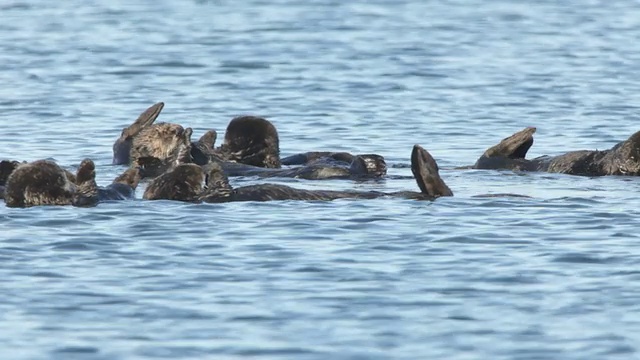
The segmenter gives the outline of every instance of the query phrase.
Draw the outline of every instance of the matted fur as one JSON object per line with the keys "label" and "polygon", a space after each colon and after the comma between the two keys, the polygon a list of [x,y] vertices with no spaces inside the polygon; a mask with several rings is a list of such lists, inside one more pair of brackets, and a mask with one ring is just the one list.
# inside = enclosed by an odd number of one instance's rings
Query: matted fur
{"label": "matted fur", "polygon": [[169,123],[158,123],[145,128],[136,136],[134,137],[131,150],[130,156],[132,164],[136,164],[138,158],[143,157],[153,157],[162,160],[166,159],[172,156],[180,145],[184,143],[184,134],[185,130],[181,125]]}
{"label": "matted fur", "polygon": [[7,181],[5,191],[5,202],[7,207],[26,207],[42,205],[69,205],[73,203],[73,196],[77,186],[67,177],[66,171],[52,161],[46,160],[39,160],[29,163],[20,165],[12,172]]}
{"label": "matted fur", "polygon": [[279,154],[279,137],[275,126],[269,121],[261,117],[253,116],[239,116],[231,120],[227,127],[224,142],[219,150],[227,159],[254,166],[272,168],[280,168],[281,164]]}
{"label": "matted fur", "polygon": [[152,180],[147,187],[142,198],[149,200],[157,200],[162,199],[184,201],[195,201],[202,192],[205,179],[205,174],[201,167],[195,164],[181,164],[159,176]]}

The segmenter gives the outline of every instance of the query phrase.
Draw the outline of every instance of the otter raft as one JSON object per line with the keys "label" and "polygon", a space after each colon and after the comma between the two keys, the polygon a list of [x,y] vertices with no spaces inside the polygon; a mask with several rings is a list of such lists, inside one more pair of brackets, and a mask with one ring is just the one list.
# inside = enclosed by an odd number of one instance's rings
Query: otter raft
{"label": "otter raft", "polygon": [[281,360],[370,359],[640,359],[639,325],[640,279],[637,275],[640,187],[639,56],[635,47],[640,34],[639,4],[630,0],[570,2],[550,1],[267,1],[43,2],[0,0],[0,76],[3,82],[0,99],[0,274],[1,278],[0,359],[276,359]]}

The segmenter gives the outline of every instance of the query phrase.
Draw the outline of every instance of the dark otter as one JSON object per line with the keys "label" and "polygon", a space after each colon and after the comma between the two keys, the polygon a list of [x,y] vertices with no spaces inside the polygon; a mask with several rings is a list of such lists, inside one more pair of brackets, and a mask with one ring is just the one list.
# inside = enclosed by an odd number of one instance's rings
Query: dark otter
{"label": "dark otter", "polygon": [[303,166],[294,168],[269,168],[250,165],[240,162],[224,160],[231,158],[219,152],[214,146],[217,135],[215,131],[209,130],[197,142],[192,143],[191,154],[194,163],[204,166],[210,163],[216,163],[220,165],[228,176],[289,177],[309,179],[352,178],[376,178],[386,175],[387,167],[383,157],[375,154],[367,154],[356,156],[346,153],[308,153],[300,156],[304,156]]}
{"label": "dark otter", "polygon": [[197,164],[203,165],[211,161],[222,161],[233,162],[261,168],[281,168],[279,153],[279,138],[275,126],[269,121],[263,118],[255,116],[239,116],[231,120],[227,127],[224,142],[218,149],[214,147],[217,136],[216,132],[211,130],[204,134],[198,142],[194,143],[192,150],[192,156]]}
{"label": "dark otter", "polygon": [[279,153],[279,137],[275,126],[269,121],[261,117],[245,115],[233,118],[228,125],[225,134],[224,144],[216,151],[221,155],[224,160],[228,160],[259,167],[272,168],[281,168]]}
{"label": "dark otter", "polygon": [[[412,170],[421,192],[396,192],[392,193],[372,192],[316,190],[305,190],[283,185],[267,184],[241,187],[233,189],[230,185],[227,177],[222,168],[219,164],[214,163],[209,166],[207,176],[201,167],[191,164],[182,164],[152,181],[145,192],[144,198],[149,200],[166,199],[185,201],[223,202],[236,201],[306,200],[332,200],[342,198],[359,198],[368,199],[386,196],[394,196],[415,199],[432,199],[442,196],[453,196],[452,192],[440,177],[437,164],[428,152],[418,145],[414,145],[411,157]],[[206,188],[202,185],[206,181]]]}
{"label": "dark otter", "polygon": [[113,146],[113,158],[112,163],[116,165],[130,164],[130,156],[131,148],[134,137],[140,133],[145,128],[152,125],[159,115],[165,105],[162,101],[151,106],[140,115],[133,124],[128,127],[123,129],[120,137],[115,142]]}
{"label": "dark otter", "polygon": [[628,139],[617,144],[610,149],[601,151],[593,150],[572,151],[558,156],[543,156],[529,160],[525,159],[526,153],[532,145],[535,128],[527,128],[503,140],[498,144],[487,150],[477,161],[473,168],[484,169],[510,169],[526,171],[539,171],[587,176],[624,175],[640,175],[640,131],[633,134]]}
{"label": "dark otter", "polygon": [[5,202],[7,207],[26,207],[44,205],[59,205],[94,206],[100,201],[130,199],[134,197],[134,192],[139,180],[138,169],[133,168],[129,169],[115,179],[113,183],[106,187],[98,187],[95,180],[95,163],[89,159],[84,159],[79,166],[75,175],[69,176],[70,172],[62,168],[53,161],[45,160],[40,160],[30,163],[20,164],[12,171],[7,180],[5,191]]}
{"label": "dark otter", "polygon": [[[288,168],[281,168],[277,169],[269,168],[262,168],[233,162],[217,161],[212,162],[221,166],[225,172],[227,176],[247,176],[270,177],[291,177],[311,180],[328,179],[363,179],[378,178],[386,175],[386,164],[384,160],[381,156],[373,155],[364,155],[351,158],[349,163],[338,161],[334,161],[329,158],[323,158],[303,166]],[[204,165],[205,169],[209,165]]]}
{"label": "dark otter", "polygon": [[73,205],[84,206],[92,204],[97,200],[97,189],[95,185],[95,174],[93,161],[86,159],[79,165],[75,181],[70,180],[66,171],[52,161],[46,160],[40,160],[18,166],[10,175],[7,180],[5,190],[5,202],[7,207],[26,207],[42,205]]}

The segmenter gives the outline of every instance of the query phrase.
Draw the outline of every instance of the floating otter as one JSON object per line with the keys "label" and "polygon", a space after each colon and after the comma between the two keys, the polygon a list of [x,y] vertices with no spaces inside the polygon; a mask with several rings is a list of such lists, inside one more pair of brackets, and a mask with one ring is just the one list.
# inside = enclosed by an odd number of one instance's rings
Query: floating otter
{"label": "floating otter", "polygon": [[601,151],[596,151],[585,150],[568,152],[557,156],[542,156],[529,160],[525,159],[526,154],[533,143],[533,135],[537,129],[530,127],[522,130],[504,139],[498,144],[488,149],[471,168],[484,169],[508,169],[526,171],[539,171],[587,176],[624,175],[640,175],[640,131],[633,134],[628,139],[617,144],[610,149]]}
{"label": "floating otter", "polygon": [[[362,155],[356,160],[355,156],[345,153],[328,153],[325,157],[317,156],[312,160],[308,158],[305,162],[309,167],[294,169],[281,169],[279,154],[279,138],[275,126],[268,120],[255,116],[239,116],[231,120],[227,127],[224,142],[220,147],[215,148],[217,133],[213,130],[208,131],[197,141],[191,144],[191,159],[181,158],[182,163],[194,162],[199,165],[205,165],[213,161],[221,164],[229,176],[294,177],[310,179],[379,177],[386,175],[386,164],[382,156],[370,154]],[[134,166],[145,166],[144,177],[153,177],[159,175],[176,164],[177,149],[183,141],[182,136],[183,127],[177,124],[165,123],[153,124],[163,108],[165,103],[157,103],[148,109],[130,126],[123,131],[121,136],[114,145],[114,164],[130,163]],[[361,159],[366,166],[362,167]],[[124,155],[128,149],[128,155]]]}
{"label": "floating otter", "polygon": [[162,101],[153,105],[143,112],[133,124],[128,127],[123,129],[120,137],[115,142],[113,146],[113,158],[112,163],[115,165],[125,165],[130,163],[130,155],[133,139],[144,129],[152,125],[159,115],[165,105]]}
{"label": "floating otter", "polygon": [[41,205],[77,205],[82,206],[92,202],[94,194],[91,181],[95,179],[95,173],[91,167],[93,163],[89,160],[83,161],[79,167],[75,182],[67,177],[67,172],[54,162],[47,160],[40,160],[29,163],[19,165],[10,175],[7,180],[5,190],[5,202],[7,207],[27,207]]}
{"label": "floating otter", "polygon": [[214,148],[217,135],[214,130],[207,131],[194,145],[192,149],[192,156],[197,164],[204,165],[211,161],[219,162],[223,161],[234,162],[260,168],[281,168],[279,153],[279,138],[275,126],[269,121],[263,118],[255,116],[239,116],[231,120],[227,127],[224,142],[219,148]]}
{"label": "floating otter", "polygon": [[133,166],[142,168],[141,175],[144,178],[158,176],[179,164],[188,163],[192,163],[191,150],[191,142],[192,128],[183,129],[181,125],[161,123],[145,129],[134,139],[131,152],[131,158]]}
{"label": "floating otter", "polygon": [[183,164],[153,180],[145,192],[143,198],[150,200],[166,199],[193,202],[266,201],[277,200],[331,200],[343,198],[358,198],[369,199],[387,196],[401,197],[415,199],[432,199],[442,196],[453,196],[452,192],[440,177],[437,164],[428,152],[418,145],[414,145],[411,157],[412,171],[421,192],[411,192],[407,191],[390,193],[374,192],[315,190],[305,190],[283,185],[267,184],[232,188],[222,167],[215,163],[209,165],[207,174],[200,166],[192,164]]}
{"label": "floating otter", "polygon": [[[220,165],[228,176],[290,177],[309,179],[366,178],[376,178],[386,175],[387,167],[383,157],[375,154],[367,154],[355,156],[348,153],[322,153],[318,152],[295,155],[289,158],[303,159],[305,160],[296,162],[304,166],[292,168],[276,168],[262,167],[234,161],[229,161],[232,157],[225,155],[214,148],[217,135],[213,129],[205,133],[198,141],[192,144],[191,155],[194,163],[204,166],[212,162]],[[251,127],[251,123],[257,119],[245,119],[244,125]],[[239,131],[239,126],[234,126],[236,132]],[[276,154],[276,149],[271,152]]]}
{"label": "floating otter", "polygon": [[269,121],[261,117],[253,116],[240,116],[232,119],[228,125],[225,134],[224,142],[218,151],[222,156],[224,160],[228,160],[259,167],[272,168],[281,168],[279,153],[279,139],[277,131],[274,125]]}
{"label": "floating otter", "polygon": [[20,164],[12,171],[7,180],[4,193],[5,203],[7,207],[27,207],[43,205],[59,205],[92,206],[103,200],[119,200],[132,198],[139,179],[138,169],[129,169],[124,173],[114,180],[112,184],[104,188],[98,187],[95,181],[95,165],[92,160],[86,159],[81,162],[74,177],[68,176],[70,172],[62,168],[53,161],[45,160],[38,160],[30,163]]}

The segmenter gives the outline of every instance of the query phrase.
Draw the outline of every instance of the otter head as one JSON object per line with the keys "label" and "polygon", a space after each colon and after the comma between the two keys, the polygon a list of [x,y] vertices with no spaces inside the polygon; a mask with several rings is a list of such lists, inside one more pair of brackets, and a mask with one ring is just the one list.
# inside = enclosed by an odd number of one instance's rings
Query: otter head
{"label": "otter head", "polygon": [[605,172],[612,175],[627,175],[640,176],[640,130],[632,135],[625,141],[620,143],[611,149],[610,157],[604,162]]}
{"label": "otter head", "polygon": [[153,124],[153,123],[158,117],[164,106],[164,102],[159,102],[146,109],[136,120],[133,124],[128,127],[123,129],[119,138],[115,142],[113,146],[113,158],[112,163],[116,165],[129,164],[130,160],[130,155],[133,138],[143,129]]}
{"label": "otter head", "polygon": [[366,175],[370,177],[381,177],[387,174],[387,166],[383,156],[375,154],[364,154],[357,157],[364,161],[366,171]]}
{"label": "otter head", "polygon": [[281,165],[279,154],[279,139],[277,131],[274,125],[264,118],[253,116],[240,116],[231,120],[226,130],[224,143],[221,147],[220,150],[228,159],[249,165],[270,168],[279,168]]}

